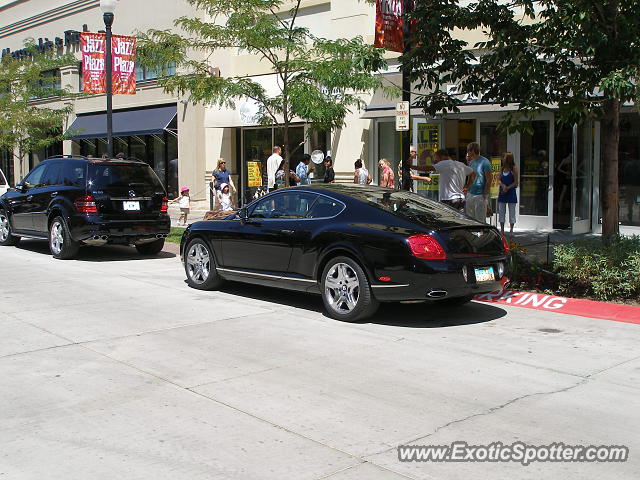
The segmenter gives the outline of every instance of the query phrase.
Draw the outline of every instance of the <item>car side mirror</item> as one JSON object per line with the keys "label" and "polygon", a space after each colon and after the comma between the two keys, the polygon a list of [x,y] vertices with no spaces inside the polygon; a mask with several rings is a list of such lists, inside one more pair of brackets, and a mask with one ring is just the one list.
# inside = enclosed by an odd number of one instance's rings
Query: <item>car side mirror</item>
{"label": "car side mirror", "polygon": [[21,193],[27,193],[25,192],[29,189],[28,184],[17,184],[15,187],[16,191],[20,192]]}
{"label": "car side mirror", "polygon": [[242,221],[246,221],[249,219],[248,210],[245,208],[241,208],[243,209],[240,209],[237,215]]}

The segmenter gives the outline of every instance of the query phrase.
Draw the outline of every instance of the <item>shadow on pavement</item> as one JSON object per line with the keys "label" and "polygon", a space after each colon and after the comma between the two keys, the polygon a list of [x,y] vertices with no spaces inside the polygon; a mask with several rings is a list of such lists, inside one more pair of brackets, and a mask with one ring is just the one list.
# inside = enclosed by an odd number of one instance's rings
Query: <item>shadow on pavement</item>
{"label": "shadow on pavement", "polygon": [[[115,245],[109,245],[101,247],[84,246],[80,248],[76,261],[94,262],[108,262],[121,261],[144,260],[150,260],[176,257],[176,254],[170,252],[162,251],[158,254],[148,256],[140,255],[134,247]],[[16,248],[41,254],[50,255],[49,247],[46,241],[27,239],[23,239]]]}
{"label": "shadow on pavement", "polygon": [[[374,324],[403,327],[418,328],[439,328],[452,327],[484,323],[504,317],[507,313],[504,309],[491,305],[475,302],[471,302],[462,306],[446,306],[427,302],[415,304],[383,303],[375,315],[358,323],[365,324]],[[227,293],[253,299],[316,312],[326,315],[321,297],[317,295],[281,290],[276,288],[247,284],[228,282],[221,291]]]}

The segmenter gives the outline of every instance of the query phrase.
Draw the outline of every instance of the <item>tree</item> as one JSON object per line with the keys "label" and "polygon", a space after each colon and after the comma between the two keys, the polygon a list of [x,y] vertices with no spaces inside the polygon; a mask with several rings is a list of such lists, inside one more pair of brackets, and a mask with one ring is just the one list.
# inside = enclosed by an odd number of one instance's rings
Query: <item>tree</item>
{"label": "tree", "polygon": [[[235,102],[244,98],[253,99],[259,106],[258,123],[283,128],[285,171],[288,171],[291,152],[289,146],[289,126],[296,121],[306,121],[314,131],[327,131],[343,127],[346,115],[354,108],[363,105],[361,94],[382,87],[381,79],[374,74],[386,66],[382,52],[364,43],[362,38],[330,40],[316,37],[306,28],[298,25],[301,0],[297,0],[289,12],[283,11],[284,5],[291,4],[290,0],[187,0],[210,19],[181,17],[175,21],[175,26],[185,34],[168,31],[151,30],[140,36],[138,46],[139,60],[143,65],[156,68],[175,63],[178,74],[170,76],[161,76],[160,81],[166,91],[183,95],[188,93],[193,102],[235,108]],[[277,77],[278,89],[275,95],[269,92],[259,83],[247,77],[227,77],[214,74],[209,58],[215,51],[238,49],[258,56]]]}
{"label": "tree", "polygon": [[[21,173],[24,169],[25,159],[30,151],[45,148],[67,137],[62,131],[63,123],[72,108],[71,105],[51,106],[51,102],[70,95],[68,89],[57,86],[57,77],[53,74],[57,68],[75,63],[73,55],[57,56],[53,50],[42,51],[30,40],[19,57],[5,56],[0,62],[0,136],[0,149],[7,149],[18,162]],[[38,100],[43,98],[47,98],[47,106]]]}
{"label": "tree", "polygon": [[[415,48],[402,57],[403,69],[408,70],[422,92],[419,102],[428,114],[459,110],[460,100],[456,95],[446,93],[445,85],[458,84],[458,93],[478,95],[483,101],[504,105],[518,103],[518,111],[507,116],[505,126],[510,129],[526,129],[525,120],[542,111],[554,111],[560,123],[574,124],[589,119],[601,120],[602,126],[602,191],[603,235],[610,236],[619,232],[618,174],[619,119],[621,104],[637,98],[640,57],[640,3],[617,0],[514,0],[508,3],[500,0],[481,0],[466,6],[460,6],[456,0],[424,0],[416,2],[415,11],[410,15],[414,20]],[[456,29],[467,30],[481,29],[488,39],[471,46],[453,35]]]}

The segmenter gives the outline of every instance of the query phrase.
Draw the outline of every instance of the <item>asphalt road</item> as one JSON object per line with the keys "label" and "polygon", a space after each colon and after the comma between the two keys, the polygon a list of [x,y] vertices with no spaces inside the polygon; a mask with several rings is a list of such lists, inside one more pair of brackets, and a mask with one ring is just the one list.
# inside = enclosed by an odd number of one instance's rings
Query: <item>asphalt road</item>
{"label": "asphalt road", "polygon": [[[78,261],[56,261],[49,256],[43,242],[24,241],[19,248],[0,247],[0,473],[2,479],[234,479],[330,479],[334,480],[455,479],[640,479],[640,326],[475,303],[454,310],[427,305],[387,305],[368,323],[346,324],[324,317],[320,297],[234,284],[219,292],[201,292],[187,288],[179,259],[170,253],[146,260],[124,247],[84,249]],[[458,440],[474,445],[518,441],[538,445],[560,442],[569,445],[627,445],[631,452],[627,463],[535,463],[526,467],[516,463],[399,463],[397,449],[400,444],[445,445]]]}

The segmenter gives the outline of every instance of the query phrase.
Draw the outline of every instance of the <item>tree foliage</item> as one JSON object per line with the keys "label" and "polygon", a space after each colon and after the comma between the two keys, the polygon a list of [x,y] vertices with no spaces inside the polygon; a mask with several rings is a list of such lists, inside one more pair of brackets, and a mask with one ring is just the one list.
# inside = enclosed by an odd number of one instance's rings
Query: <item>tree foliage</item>
{"label": "tree foliage", "polygon": [[55,105],[56,100],[70,96],[69,89],[57,86],[57,78],[49,74],[61,67],[75,63],[72,55],[57,56],[53,51],[39,52],[31,39],[25,46],[28,54],[19,59],[8,56],[3,57],[0,63],[0,136],[0,149],[7,149],[22,163],[29,151],[45,148],[65,138],[62,129],[63,122],[72,109],[71,105]]}
{"label": "tree foliage", "polygon": [[[617,194],[617,157],[620,104],[637,98],[640,57],[640,1],[596,0],[481,0],[464,6],[455,0],[423,0],[416,2],[415,11],[410,15],[414,20],[415,47],[402,57],[403,69],[408,71],[422,93],[418,102],[430,115],[459,110],[461,102],[459,94],[471,94],[482,101],[504,105],[514,103],[518,105],[517,112],[507,115],[504,125],[513,130],[526,127],[521,122],[542,111],[553,110],[560,122],[573,124],[588,119],[603,120],[603,166],[603,193],[604,233],[612,234],[618,231]],[[459,31],[481,30],[487,39],[472,46],[460,38]],[[446,85],[457,85],[457,94],[447,93]]]}
{"label": "tree foliage", "polygon": [[[375,73],[386,67],[382,52],[365,43],[361,37],[332,40],[316,37],[305,27],[298,25],[301,0],[294,1],[292,10],[283,12],[284,5],[292,2],[283,0],[188,0],[203,14],[196,18],[181,17],[174,23],[179,32],[167,30],[151,30],[141,35],[138,43],[141,64],[149,66],[176,65],[177,75],[165,76],[160,80],[166,91],[189,95],[193,102],[235,108],[237,101],[244,98],[252,99],[259,105],[258,124],[283,126],[285,141],[285,158],[288,158],[288,125],[297,120],[306,121],[314,130],[325,131],[343,127],[345,116],[353,109],[363,105],[361,95],[382,86],[381,81]],[[217,76],[212,74],[212,55],[220,50],[239,51],[258,56],[277,77],[278,92],[268,92],[260,82],[245,76]]]}

